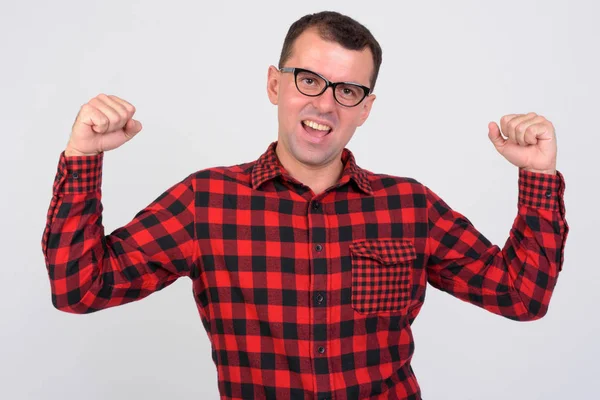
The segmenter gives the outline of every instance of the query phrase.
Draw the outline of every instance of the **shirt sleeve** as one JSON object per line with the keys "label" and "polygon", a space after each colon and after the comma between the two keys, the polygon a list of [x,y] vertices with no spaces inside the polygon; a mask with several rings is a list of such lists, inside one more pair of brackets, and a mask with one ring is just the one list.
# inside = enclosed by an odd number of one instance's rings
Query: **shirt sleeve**
{"label": "shirt sleeve", "polygon": [[134,216],[130,223],[105,236],[102,220],[101,185],[104,152],[94,156],[80,156],[68,157],[62,152],[60,156],[45,227],[42,238],[42,247],[51,287],[52,303],[58,310],[74,313],[88,313],[138,300],[173,283],[178,277],[195,273],[196,251],[194,229],[194,195],[192,175],[168,189],[149,205]]}
{"label": "shirt sleeve", "polygon": [[518,213],[503,248],[492,244],[478,231],[467,218],[452,209],[438,196],[427,188],[429,235],[427,241],[428,256],[427,273],[428,280],[431,285],[458,298],[510,319],[525,321],[538,319],[546,314],[552,293],[563,265],[564,249],[569,229],[565,216],[564,193],[565,186],[563,175],[559,172],[555,175],[531,172],[519,169]]}

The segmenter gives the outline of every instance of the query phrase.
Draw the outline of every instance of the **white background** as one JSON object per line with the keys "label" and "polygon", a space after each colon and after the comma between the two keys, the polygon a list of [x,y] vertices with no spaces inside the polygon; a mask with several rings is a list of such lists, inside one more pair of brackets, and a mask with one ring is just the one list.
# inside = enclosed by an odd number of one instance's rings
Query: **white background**
{"label": "white background", "polygon": [[58,159],[80,106],[101,92],[118,95],[134,104],[145,129],[129,144],[105,155],[103,192],[104,222],[107,234],[125,223],[171,185],[198,169],[255,160],[277,136],[276,108],[266,99],[267,66],[277,63],[288,26],[304,14],[329,9],[348,14],[367,26],[381,43],[384,60],[375,91],[377,98],[370,118],[349,144],[361,166],[372,171],[412,177],[432,188],[495,243],[503,246],[517,211],[517,169],[498,154],[487,138],[487,123],[510,113],[538,112],[554,122],[558,138],[558,169],[565,175],[567,216],[571,230],[567,243],[564,267],[546,317],[537,322],[519,323],[493,315],[429,287],[424,309],[413,325],[417,345],[413,365],[426,399],[596,399],[600,352],[598,240],[599,128],[600,6],[594,1],[400,1],[396,2],[356,1],[185,2],[181,1],[2,1],[0,5],[0,114],[2,211],[0,287],[0,397],[7,399],[218,399],[216,371],[210,356],[210,346],[196,310],[189,280],[182,280],[140,302],[84,316],[58,312],[51,304],[50,289],[41,248],[41,239]]}

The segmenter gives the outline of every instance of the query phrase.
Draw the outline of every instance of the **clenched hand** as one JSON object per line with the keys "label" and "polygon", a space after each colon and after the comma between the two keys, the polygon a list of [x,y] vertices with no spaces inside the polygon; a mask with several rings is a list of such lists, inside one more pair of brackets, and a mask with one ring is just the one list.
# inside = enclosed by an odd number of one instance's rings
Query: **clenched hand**
{"label": "clenched hand", "polygon": [[100,94],[82,106],[75,120],[65,153],[66,156],[96,155],[102,152],[112,150],[119,147],[132,138],[142,129],[141,123],[132,118],[136,110],[134,106],[117,96]]}

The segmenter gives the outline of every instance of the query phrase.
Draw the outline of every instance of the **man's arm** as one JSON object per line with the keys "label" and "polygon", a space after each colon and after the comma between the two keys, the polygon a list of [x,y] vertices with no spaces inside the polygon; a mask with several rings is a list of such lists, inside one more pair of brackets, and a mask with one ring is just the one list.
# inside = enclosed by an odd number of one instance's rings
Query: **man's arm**
{"label": "man's arm", "polygon": [[188,275],[196,268],[196,251],[194,229],[194,196],[193,181],[191,176],[171,187],[134,217],[126,226],[117,229],[109,235],[105,235],[102,219],[101,186],[103,152],[97,155],[66,157],[64,151],[60,157],[58,168],[53,187],[53,192],[42,240],[42,246],[51,286],[53,305],[60,310],[73,313],[87,313],[139,300],[173,283],[179,276]]}
{"label": "man's arm", "polygon": [[564,248],[569,228],[565,218],[564,193],[565,183],[560,171],[555,175],[533,172],[519,169],[518,214],[511,229],[508,239],[502,249],[492,244],[461,214],[453,210],[438,196],[427,188],[427,196],[429,219],[429,235],[427,245],[429,257],[427,268],[428,280],[432,285],[461,299],[484,308],[494,313],[516,320],[532,320],[540,318],[547,312],[550,299],[563,263]]}

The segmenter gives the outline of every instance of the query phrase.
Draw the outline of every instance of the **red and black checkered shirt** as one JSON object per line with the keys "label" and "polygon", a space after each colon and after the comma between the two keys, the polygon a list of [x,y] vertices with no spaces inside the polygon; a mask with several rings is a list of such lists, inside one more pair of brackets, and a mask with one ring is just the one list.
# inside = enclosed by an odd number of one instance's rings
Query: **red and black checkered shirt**
{"label": "red and black checkered shirt", "polygon": [[350,150],[343,150],[344,170],[337,184],[318,196],[287,173],[277,159],[274,142],[258,160],[236,166],[212,168],[193,173],[164,192],[123,227],[106,236],[102,222],[101,181],[103,155],[60,158],[42,242],[55,308],[66,312],[88,313],[139,300],[185,276],[192,280],[196,305],[211,343],[221,399],[421,399],[421,393],[410,364],[414,349],[411,325],[423,303],[427,283],[475,305],[513,320],[533,320],[545,315],[561,267],[568,229],[563,198],[564,184],[562,174],[552,175],[519,171],[518,213],[503,249],[491,243],[464,216],[455,211],[427,187],[413,179],[373,173],[358,167]]}

